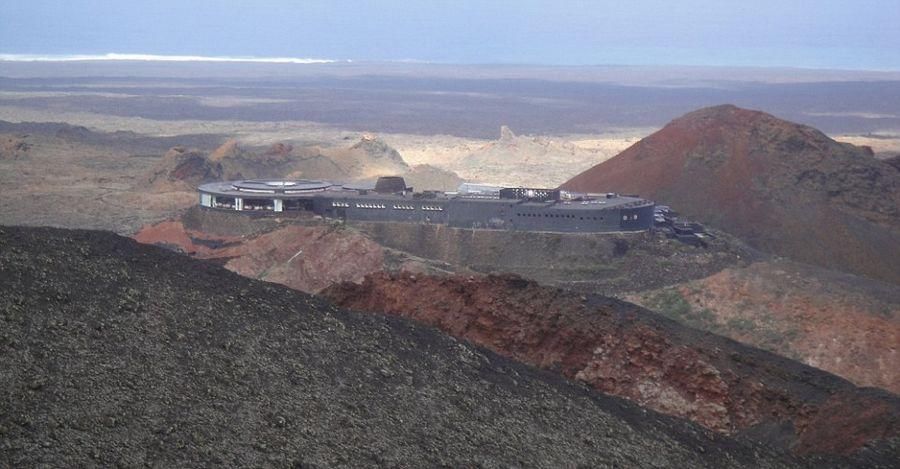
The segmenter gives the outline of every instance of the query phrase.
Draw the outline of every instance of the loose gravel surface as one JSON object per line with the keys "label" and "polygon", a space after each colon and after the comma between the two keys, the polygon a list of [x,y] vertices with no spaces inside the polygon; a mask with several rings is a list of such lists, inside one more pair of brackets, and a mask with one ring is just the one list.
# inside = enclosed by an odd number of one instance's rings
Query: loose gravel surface
{"label": "loose gravel surface", "polygon": [[0,229],[0,430],[0,467],[101,467],[122,466],[187,467],[217,466],[338,467],[796,467],[797,461],[761,447],[715,435],[687,422],[665,417],[511,361],[406,320],[342,311],[313,297],[283,287],[243,278],[222,268],[105,232],[5,227]]}

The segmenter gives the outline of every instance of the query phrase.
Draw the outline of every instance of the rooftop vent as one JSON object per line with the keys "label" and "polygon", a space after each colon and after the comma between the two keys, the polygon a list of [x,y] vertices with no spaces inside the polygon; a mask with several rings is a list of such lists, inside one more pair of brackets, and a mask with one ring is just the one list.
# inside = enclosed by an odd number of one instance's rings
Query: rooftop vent
{"label": "rooftop vent", "polygon": [[407,189],[404,178],[397,176],[387,176],[383,177],[379,177],[375,185],[374,192],[381,194],[392,194],[405,192]]}

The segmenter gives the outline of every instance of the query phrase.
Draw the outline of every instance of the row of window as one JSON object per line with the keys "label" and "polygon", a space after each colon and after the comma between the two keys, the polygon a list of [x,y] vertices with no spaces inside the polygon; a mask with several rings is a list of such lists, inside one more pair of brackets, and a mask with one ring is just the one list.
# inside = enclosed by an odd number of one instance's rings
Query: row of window
{"label": "row of window", "polygon": [[[356,208],[375,209],[383,209],[387,208],[386,205],[378,203],[355,203],[352,205]],[[427,211],[444,211],[444,207],[436,205],[423,205],[420,209]],[[396,210],[414,210],[417,208],[412,205],[396,204],[391,207]],[[351,206],[348,202],[332,201],[332,207],[349,207]]]}
{"label": "row of window", "polygon": [[633,220],[637,220],[638,219],[638,215],[636,214],[632,215],[623,215],[623,221]]}
{"label": "row of window", "polygon": [[562,218],[573,219],[577,218],[580,220],[591,220],[595,221],[599,220],[602,221],[604,217],[592,217],[576,216],[572,214],[563,214],[541,213],[530,213],[527,212],[523,213],[517,213],[516,215],[521,217],[552,218]]}

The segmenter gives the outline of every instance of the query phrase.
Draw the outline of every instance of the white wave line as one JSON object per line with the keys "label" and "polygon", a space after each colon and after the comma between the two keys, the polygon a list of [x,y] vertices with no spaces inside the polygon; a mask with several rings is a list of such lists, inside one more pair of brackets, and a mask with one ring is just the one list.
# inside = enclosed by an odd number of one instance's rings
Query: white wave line
{"label": "white wave line", "polygon": [[141,54],[109,53],[105,54],[44,55],[26,54],[0,54],[0,61],[31,62],[60,62],[83,61],[158,61],[181,62],[235,62],[258,63],[279,63],[302,64],[333,63],[340,61],[328,59],[285,57],[258,57],[224,56],[171,55]]}

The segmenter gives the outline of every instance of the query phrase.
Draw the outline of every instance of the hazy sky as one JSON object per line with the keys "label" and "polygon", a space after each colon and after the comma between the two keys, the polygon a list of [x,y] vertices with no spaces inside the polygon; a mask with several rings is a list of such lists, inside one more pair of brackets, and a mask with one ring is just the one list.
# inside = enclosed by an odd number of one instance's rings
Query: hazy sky
{"label": "hazy sky", "polygon": [[416,1],[162,0],[145,1],[111,0],[0,0],[0,54],[101,54],[109,52],[225,56],[283,56],[362,60],[413,60],[458,63],[770,65],[833,68],[900,70],[900,0],[627,0],[605,1],[547,0]]}

